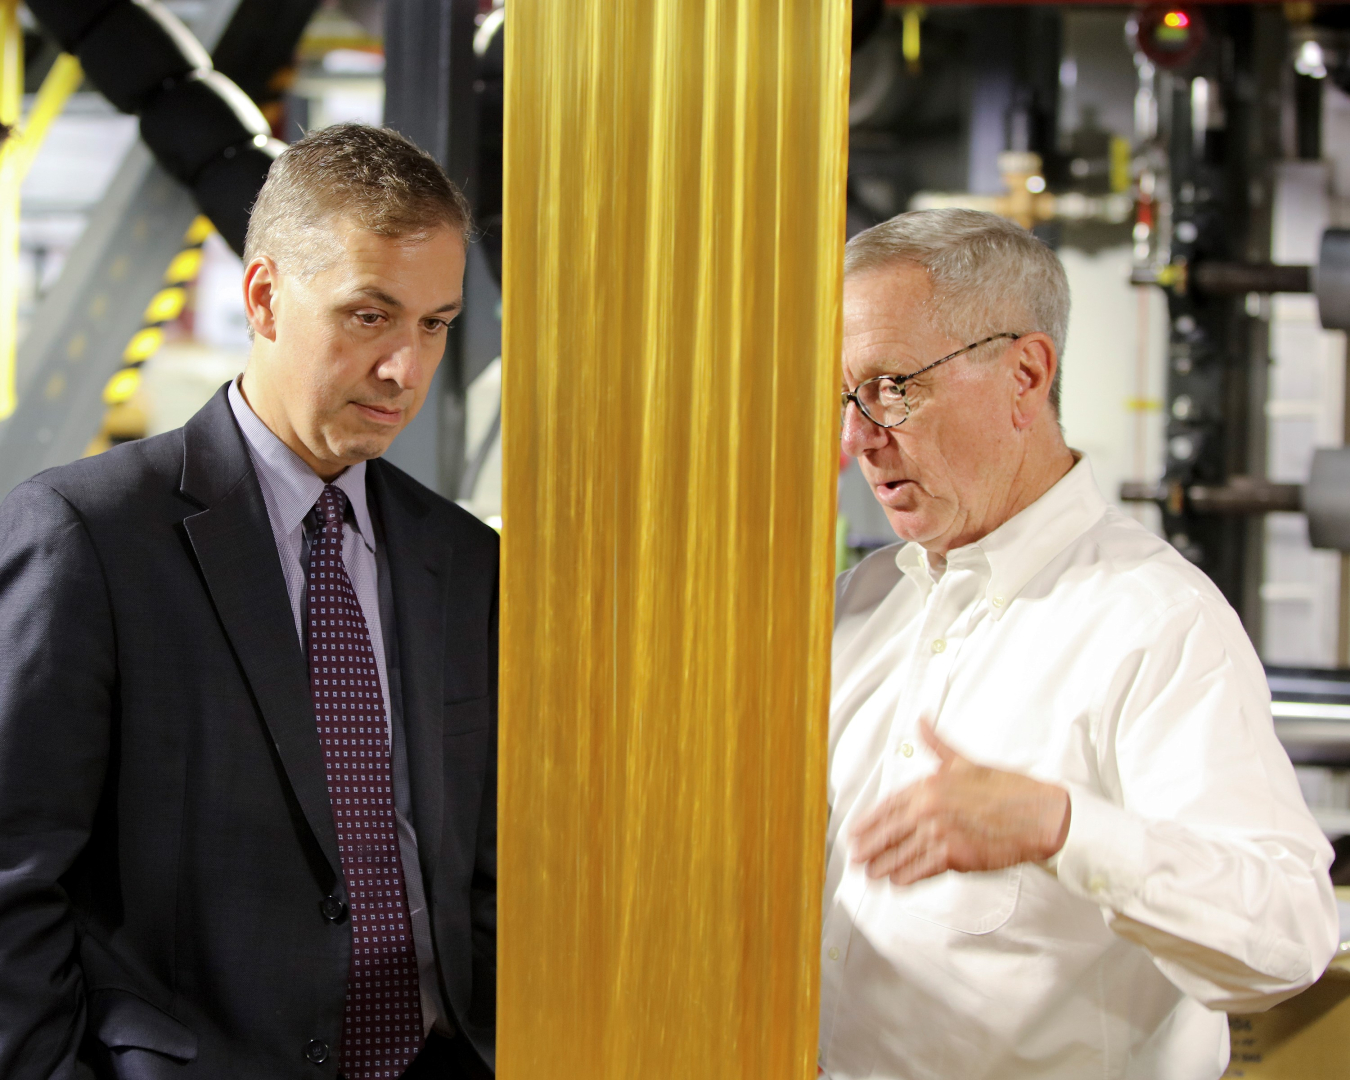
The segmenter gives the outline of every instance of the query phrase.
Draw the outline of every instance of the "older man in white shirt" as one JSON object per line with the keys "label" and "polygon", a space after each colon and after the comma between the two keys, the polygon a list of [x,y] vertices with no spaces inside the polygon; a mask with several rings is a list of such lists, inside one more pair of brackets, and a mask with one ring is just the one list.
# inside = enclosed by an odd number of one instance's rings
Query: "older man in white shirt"
{"label": "older man in white shirt", "polygon": [[845,262],[843,438],[903,543],[874,553],[838,582],[830,740],[828,858],[823,920],[820,1066],[831,1080],[874,1078],[1215,1080],[1225,1070],[1229,1049],[1225,1011],[1261,1011],[1307,986],[1322,973],[1338,942],[1328,845],[1304,805],[1289,760],[1275,737],[1262,667],[1234,612],[1207,578],[1163,541],[1101,499],[1086,460],[1065,445],[1058,420],[1059,367],[1069,310],[1068,286],[1055,254],[1023,230],[990,214],[946,210],[905,214],[853,238]]}

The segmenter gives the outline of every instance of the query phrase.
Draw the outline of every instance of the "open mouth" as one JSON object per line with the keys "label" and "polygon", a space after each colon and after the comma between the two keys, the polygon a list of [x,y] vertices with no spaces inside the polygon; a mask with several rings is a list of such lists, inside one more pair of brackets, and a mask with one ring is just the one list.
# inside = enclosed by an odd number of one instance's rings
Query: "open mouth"
{"label": "open mouth", "polygon": [[897,479],[889,481],[878,483],[873,487],[879,500],[885,505],[892,505],[907,494],[907,488],[913,485],[914,481],[906,479]]}

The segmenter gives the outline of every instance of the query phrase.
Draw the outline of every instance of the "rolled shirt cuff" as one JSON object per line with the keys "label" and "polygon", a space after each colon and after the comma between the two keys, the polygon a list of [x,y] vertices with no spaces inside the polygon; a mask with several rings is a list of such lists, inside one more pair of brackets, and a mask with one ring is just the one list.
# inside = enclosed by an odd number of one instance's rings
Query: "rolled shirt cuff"
{"label": "rolled shirt cuff", "polygon": [[1058,852],[1043,864],[1073,895],[1121,912],[1138,895],[1146,876],[1144,871],[1146,842],[1145,824],[1140,818],[1081,785],[1069,783],[1063,785],[1070,795],[1070,827],[1064,844]]}

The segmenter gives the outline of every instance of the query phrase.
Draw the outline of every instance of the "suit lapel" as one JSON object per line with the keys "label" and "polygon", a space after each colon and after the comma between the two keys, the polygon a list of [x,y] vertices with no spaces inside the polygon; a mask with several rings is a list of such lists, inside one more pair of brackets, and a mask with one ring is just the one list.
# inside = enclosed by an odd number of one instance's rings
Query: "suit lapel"
{"label": "suit lapel", "polygon": [[296,635],[294,621],[265,504],[244,442],[223,389],[185,426],[183,493],[207,509],[185,519],[184,525],[214,605],[263,716],[299,806],[336,877],[340,867],[336,834],[315,721],[305,656]]}
{"label": "suit lapel", "polygon": [[368,482],[382,518],[398,639],[401,673],[403,726],[406,740],[412,805],[424,878],[432,881],[441,847],[445,807],[444,748],[443,744],[446,594],[449,568],[444,537],[433,545],[427,526],[428,506],[378,459],[368,463]]}

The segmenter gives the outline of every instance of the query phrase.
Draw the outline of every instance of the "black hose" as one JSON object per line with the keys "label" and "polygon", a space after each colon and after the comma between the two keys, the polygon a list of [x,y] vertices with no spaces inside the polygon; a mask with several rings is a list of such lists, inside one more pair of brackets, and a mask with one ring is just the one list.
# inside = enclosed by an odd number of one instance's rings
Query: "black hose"
{"label": "black hose", "polygon": [[235,83],[213,68],[210,56],[182,22],[155,0],[28,0],[28,7],[40,24],[80,61],[90,82],[119,110],[139,116],[141,137],[167,171],[190,189],[199,207],[235,252],[242,254],[250,210],[272,162],[286,145],[271,137],[269,126],[255,104]]}

